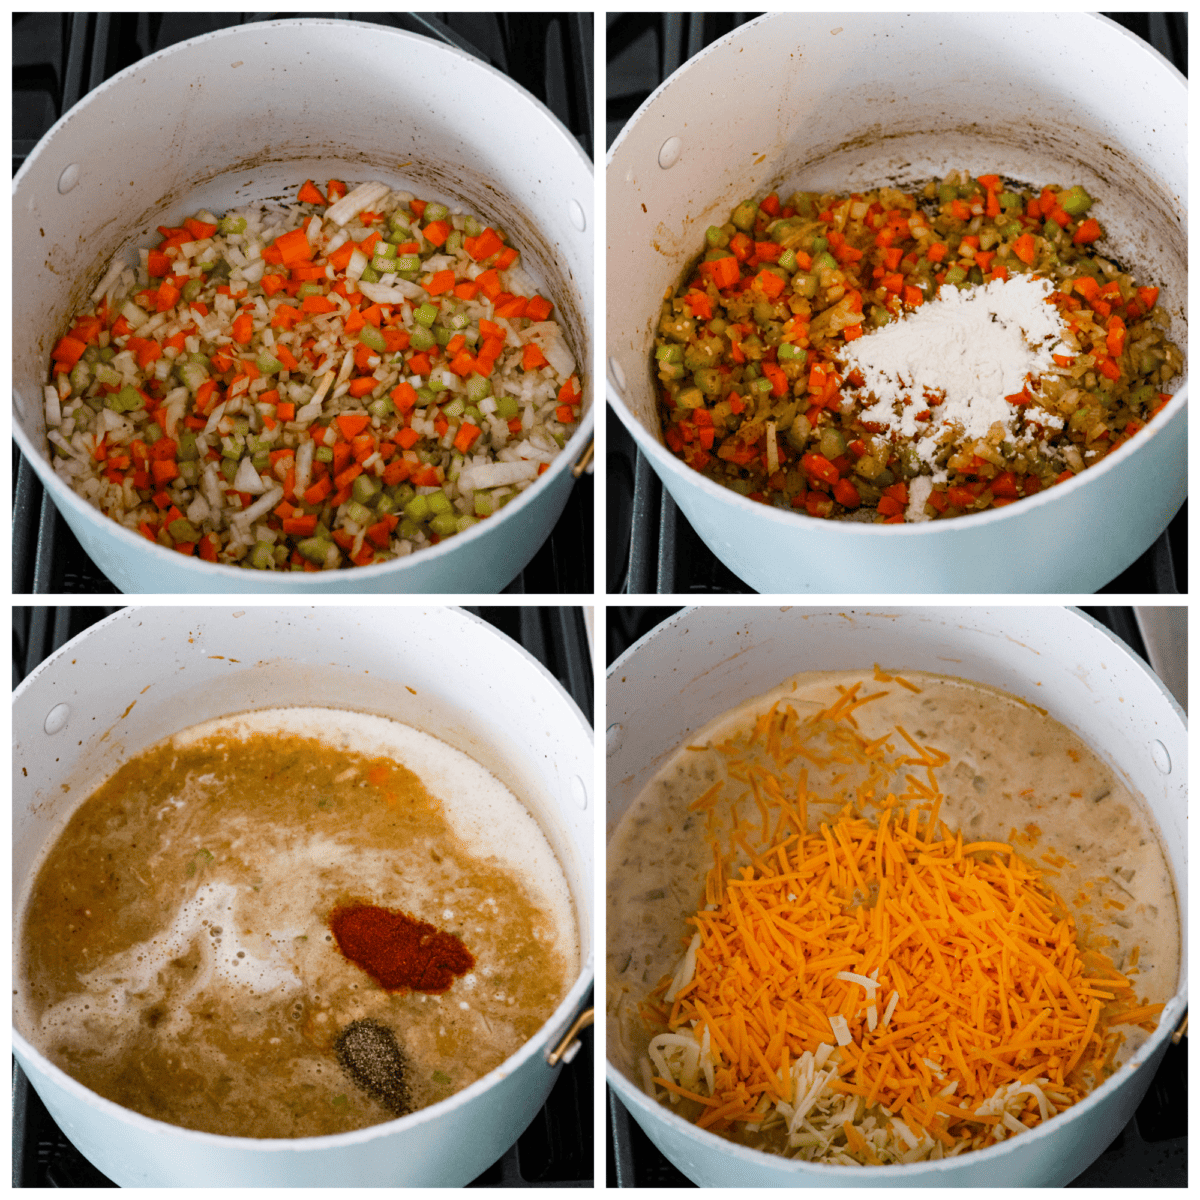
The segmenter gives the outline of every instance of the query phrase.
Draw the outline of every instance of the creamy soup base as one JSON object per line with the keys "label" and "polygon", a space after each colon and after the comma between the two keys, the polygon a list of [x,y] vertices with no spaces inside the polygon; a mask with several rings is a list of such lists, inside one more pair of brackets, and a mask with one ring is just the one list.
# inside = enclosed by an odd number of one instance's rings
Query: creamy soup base
{"label": "creamy soup base", "polygon": [[[686,920],[705,904],[705,877],[713,861],[704,815],[688,808],[723,775],[726,759],[713,747],[754,728],[756,718],[778,700],[794,707],[801,719],[827,708],[844,689],[863,681],[859,694],[888,693],[854,712],[862,736],[875,740],[902,725],[920,744],[933,746],[951,756],[936,774],[944,795],[939,820],[971,841],[1006,841],[1045,871],[1046,881],[1073,910],[1082,941],[1098,942],[1147,1003],[1165,1002],[1176,990],[1180,958],[1178,910],[1171,873],[1145,803],[1077,736],[1037,708],[988,687],[954,678],[911,672],[903,676],[921,692],[872,681],[872,671],[800,674],[710,723],[667,760],[610,833],[607,857],[607,971],[608,1055],[635,1082],[651,1035],[637,1008],[665,977],[674,973],[695,930]],[[1125,1041],[1116,1061],[1126,1059],[1149,1035],[1133,1025],[1124,1025]],[[837,796],[838,785],[810,766],[809,787],[814,794]],[[837,806],[809,806],[808,828],[835,817]]]}
{"label": "creamy soup base", "polygon": [[[327,1134],[376,1124],[444,1099],[498,1066],[536,1032],[564,997],[580,965],[575,916],[564,873],[537,823],[512,793],[478,763],[432,736],[389,720],[340,710],[292,708],[229,717],[190,728],[131,759],[80,806],[44,857],[26,901],[17,944],[15,1015],[19,1029],[62,1070],[114,1102],[169,1123],[229,1135],[280,1138]],[[387,991],[340,952],[329,923],[335,908],[364,904],[410,915],[460,939],[475,963],[442,993]],[[368,1053],[380,1026],[390,1032],[402,1062],[401,1087],[365,1088],[339,1060],[340,1036],[354,1022]]]}

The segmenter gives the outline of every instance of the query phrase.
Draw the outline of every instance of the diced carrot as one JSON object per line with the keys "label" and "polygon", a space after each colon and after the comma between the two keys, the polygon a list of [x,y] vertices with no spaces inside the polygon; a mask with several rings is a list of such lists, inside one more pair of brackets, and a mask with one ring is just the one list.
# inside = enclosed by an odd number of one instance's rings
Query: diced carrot
{"label": "diced carrot", "polygon": [[420,436],[415,429],[406,428],[399,431],[396,435],[396,442],[405,450],[410,450],[420,440]]}
{"label": "diced carrot", "polygon": [[149,251],[147,262],[147,270],[150,278],[157,278],[168,275],[171,269],[171,259],[160,249],[154,249]]}
{"label": "diced carrot", "polygon": [[432,296],[440,295],[452,290],[454,283],[454,272],[451,268],[433,273],[423,285],[428,294]]}
{"label": "diced carrot", "polygon": [[306,504],[315,505],[322,503],[332,490],[332,484],[328,476],[311,485],[304,493],[304,500]]}
{"label": "diced carrot", "polygon": [[522,369],[526,371],[534,370],[548,364],[541,350],[536,343],[530,342],[523,347],[522,358]]}
{"label": "diced carrot", "polygon": [[1033,235],[1026,231],[1013,242],[1013,252],[1020,260],[1028,265],[1032,265],[1036,255],[1036,249]]}
{"label": "diced carrot", "polygon": [[455,285],[453,290],[455,295],[460,299],[465,301],[473,299],[479,290],[477,283],[473,281],[463,281]]}
{"label": "diced carrot", "polygon": [[85,343],[77,338],[67,335],[60,339],[53,352],[52,357],[55,363],[69,369],[77,363],[87,348]]}
{"label": "diced carrot", "polygon": [[700,264],[700,273],[711,278],[718,291],[723,291],[735,284],[740,277],[740,270],[737,260],[732,256],[727,256],[722,258]]}
{"label": "diced carrot", "polygon": [[299,190],[297,198],[298,202],[324,205],[328,202],[311,179],[306,181]]}
{"label": "diced carrot", "polygon": [[412,354],[406,362],[411,372],[416,375],[427,376],[432,369],[432,363],[430,357],[426,352]]}
{"label": "diced carrot", "polygon": [[173,461],[156,461],[151,464],[151,471],[155,483],[160,485],[178,477],[179,471],[178,465]]}
{"label": "diced carrot", "polygon": [[253,321],[251,315],[247,312],[242,312],[232,321],[232,335],[235,341],[243,345],[249,344],[253,335]]}
{"label": "diced carrot", "polygon": [[578,376],[573,374],[560,388],[557,397],[558,403],[563,404],[578,405],[583,397]]}
{"label": "diced carrot", "polygon": [[1087,218],[1080,223],[1072,239],[1073,243],[1077,245],[1091,244],[1099,239],[1102,234],[1101,228],[1096,218]]}
{"label": "diced carrot", "polygon": [[294,420],[295,416],[295,404],[289,401],[287,402],[281,402],[276,405],[276,414],[281,420],[288,421]]}
{"label": "diced carrot", "polygon": [[272,243],[281,256],[282,262],[290,268],[297,264],[307,262],[313,257],[315,251],[307,236],[305,228],[299,228],[278,236]]}
{"label": "diced carrot", "polygon": [[443,220],[429,222],[422,230],[423,237],[437,248],[443,246],[451,231],[451,227],[447,221]]}
{"label": "diced carrot", "polygon": [[497,253],[503,249],[503,244],[493,228],[489,226],[476,238],[464,237],[464,247],[472,259],[478,262],[486,259]]}
{"label": "diced carrot", "polygon": [[305,537],[310,536],[315,532],[317,521],[317,513],[285,518],[282,523],[283,531],[286,535]]}
{"label": "diced carrot", "polygon": [[350,439],[364,431],[370,423],[370,417],[366,414],[341,414],[334,418],[344,438]]}
{"label": "diced carrot", "polygon": [[370,375],[365,377],[356,377],[349,382],[349,394],[357,399],[370,394],[379,385],[379,381]]}
{"label": "diced carrot", "polygon": [[547,298],[538,294],[528,299],[526,311],[526,316],[537,323],[549,319],[553,309],[553,305]]}
{"label": "diced carrot", "polygon": [[311,295],[304,298],[301,304],[301,312],[323,314],[338,311],[338,306],[326,296],[320,295]]}
{"label": "diced carrot", "polygon": [[465,454],[469,451],[481,434],[482,430],[470,422],[464,422],[460,427],[453,441],[454,448]]}

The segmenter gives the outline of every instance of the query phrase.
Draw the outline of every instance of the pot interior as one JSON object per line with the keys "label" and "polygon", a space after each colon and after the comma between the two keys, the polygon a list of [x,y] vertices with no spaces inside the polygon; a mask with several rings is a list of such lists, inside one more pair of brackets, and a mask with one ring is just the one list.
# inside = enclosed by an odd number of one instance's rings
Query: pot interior
{"label": "pot interior", "polygon": [[1082,184],[1097,201],[1095,212],[1108,233],[1104,247],[1142,283],[1161,287],[1160,303],[1171,316],[1170,337],[1187,352],[1186,87],[1180,76],[1144,44],[1103,19],[1077,14],[875,14],[790,14],[761,18],[713,44],[668,80],[627,126],[611,153],[608,174],[609,394],[655,442],[662,443],[650,359],[661,300],[703,248],[705,228],[725,222],[738,201],[776,189],[783,198],[797,189],[843,193],[886,185],[905,188],[956,169],[1001,175],[1030,184]]}
{"label": "pot interior", "polygon": [[[509,232],[528,270],[556,305],[556,314],[582,373],[585,412],[592,405],[590,378],[593,251],[591,167],[575,140],[530,94],[472,56],[415,35],[359,23],[299,19],[222,30],[155,54],[98,88],[59,122],[26,163],[14,185],[14,271],[30,282],[14,312],[14,427],[25,451],[45,457],[42,397],[51,347],[116,255],[136,264],[136,249],[158,243],[156,228],[206,208],[216,213],[259,201],[292,200],[303,180],[381,181],[477,214]],[[45,470],[58,502],[89,507]],[[79,182],[66,187],[72,165]]]}
{"label": "pot interior", "polygon": [[[516,1056],[524,1060],[572,1015],[592,981],[592,864],[591,734],[574,704],[532,658],[481,620],[454,609],[403,609],[404,628],[380,636],[397,618],[394,609],[251,609],[239,612],[158,608],[122,610],[68,644],[25,681],[14,700],[13,907],[19,913],[41,859],[75,809],[121,762],[172,733],[216,716],[284,705],[332,707],[387,717],[428,732],[469,755],[508,786],[537,820],[566,876],[574,907],[580,950],[579,969],[557,1011]],[[442,1103],[454,1106],[464,1092]]]}

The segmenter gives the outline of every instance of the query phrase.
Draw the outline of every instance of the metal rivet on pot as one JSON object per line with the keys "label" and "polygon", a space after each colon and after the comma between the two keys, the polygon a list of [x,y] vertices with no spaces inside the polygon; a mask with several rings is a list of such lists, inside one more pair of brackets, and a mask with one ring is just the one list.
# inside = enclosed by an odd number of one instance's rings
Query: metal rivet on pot
{"label": "metal rivet on pot", "polygon": [[580,809],[586,810],[588,806],[588,793],[586,785],[581,777],[577,776],[573,776],[571,782],[572,793],[577,804]]}
{"label": "metal rivet on pot", "polygon": [[576,200],[570,199],[568,206],[568,211],[569,217],[573,225],[581,232],[585,231],[587,227],[587,218],[581,205]]}
{"label": "metal rivet on pot", "polygon": [[627,385],[623,371],[616,359],[610,357],[609,362],[609,371],[616,386],[619,390],[624,391]]}
{"label": "metal rivet on pot", "polygon": [[623,726],[618,723],[614,723],[607,728],[607,754],[611,755],[618,749],[623,739]]}
{"label": "metal rivet on pot", "polygon": [[64,703],[60,703],[50,710],[46,717],[44,724],[44,732],[49,735],[54,735],[60,732],[66,727],[70,714],[70,707]]}
{"label": "metal rivet on pot", "polygon": [[71,191],[79,182],[81,170],[78,164],[70,164],[64,169],[59,178],[57,187],[60,194],[65,194]]}
{"label": "metal rivet on pot", "polygon": [[1171,773],[1172,769],[1171,757],[1166,747],[1161,741],[1155,740],[1151,746],[1152,757],[1155,764],[1164,775]]}
{"label": "metal rivet on pot", "polygon": [[682,140],[677,136],[672,136],[662,146],[659,152],[658,161],[661,168],[666,169],[672,168],[679,159],[682,149]]}

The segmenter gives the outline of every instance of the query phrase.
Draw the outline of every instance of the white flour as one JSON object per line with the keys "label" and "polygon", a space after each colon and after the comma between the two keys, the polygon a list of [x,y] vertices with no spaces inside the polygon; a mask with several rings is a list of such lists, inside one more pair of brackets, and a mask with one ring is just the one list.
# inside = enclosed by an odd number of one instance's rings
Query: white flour
{"label": "white flour", "polygon": [[[1017,407],[1004,397],[1021,392],[1026,383],[1054,365],[1051,356],[1066,328],[1049,300],[1051,281],[1026,275],[963,290],[945,285],[936,299],[874,333],[847,345],[842,352],[844,366],[861,372],[865,386],[847,391],[861,407],[858,419],[914,442],[919,457],[931,466],[947,427],[955,427],[955,443],[986,436],[996,422],[1011,436],[1026,419],[1043,427],[1061,428],[1061,418],[1035,405]],[[942,403],[931,405],[940,395]]]}

